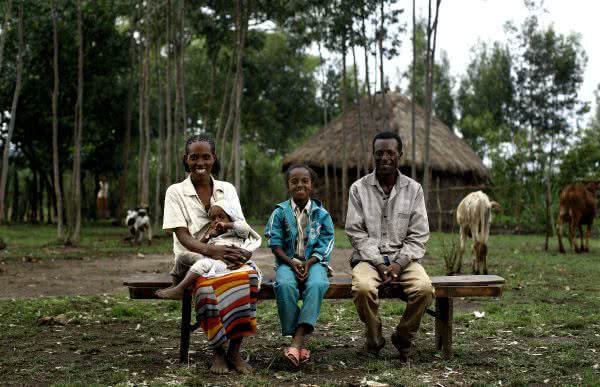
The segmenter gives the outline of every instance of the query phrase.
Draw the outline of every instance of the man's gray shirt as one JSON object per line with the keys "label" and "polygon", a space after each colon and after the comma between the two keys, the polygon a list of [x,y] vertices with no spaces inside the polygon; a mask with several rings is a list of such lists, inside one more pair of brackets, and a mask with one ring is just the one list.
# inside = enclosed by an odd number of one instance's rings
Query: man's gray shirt
{"label": "man's gray shirt", "polygon": [[345,230],[354,249],[351,259],[352,267],[362,260],[376,266],[385,262],[383,256],[388,256],[390,263],[396,262],[404,268],[413,260],[421,259],[425,252],[425,245],[429,238],[429,228],[423,192],[421,185],[398,171],[397,180],[389,195],[385,194],[378,181],[374,172],[354,182],[350,188]]}

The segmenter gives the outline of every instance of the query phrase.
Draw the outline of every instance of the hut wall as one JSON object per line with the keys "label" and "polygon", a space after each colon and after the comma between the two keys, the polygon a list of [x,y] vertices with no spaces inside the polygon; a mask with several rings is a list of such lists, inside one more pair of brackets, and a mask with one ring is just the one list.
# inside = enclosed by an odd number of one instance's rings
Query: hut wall
{"label": "hut wall", "polygon": [[[455,211],[462,198],[468,194],[481,188],[484,182],[471,174],[457,175],[434,172],[432,174],[430,192],[427,207],[429,223],[432,231],[440,230],[440,222],[442,231],[456,231]],[[342,206],[343,201],[341,195],[347,195],[350,187],[357,179],[357,169],[353,168],[348,168],[348,187],[341,187],[341,168],[335,168],[329,165],[329,186],[325,185],[325,168],[313,167],[319,178],[314,187],[313,193],[318,199],[322,200],[325,206],[330,213],[336,225],[343,227],[345,220],[344,216],[345,210]],[[410,177],[410,169],[401,168],[402,173]],[[419,174],[417,181],[421,182],[423,174]]]}

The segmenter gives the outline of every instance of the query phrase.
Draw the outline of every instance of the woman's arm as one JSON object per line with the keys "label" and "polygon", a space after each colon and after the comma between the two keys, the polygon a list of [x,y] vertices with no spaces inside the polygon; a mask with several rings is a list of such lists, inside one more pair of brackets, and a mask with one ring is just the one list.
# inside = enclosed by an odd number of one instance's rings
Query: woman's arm
{"label": "woman's arm", "polygon": [[184,247],[190,251],[202,254],[203,255],[211,257],[213,259],[219,260],[235,264],[240,264],[244,263],[251,258],[252,253],[240,248],[233,246],[216,246],[207,244],[195,239],[189,232],[189,230],[185,227],[176,227],[175,233],[179,241]]}

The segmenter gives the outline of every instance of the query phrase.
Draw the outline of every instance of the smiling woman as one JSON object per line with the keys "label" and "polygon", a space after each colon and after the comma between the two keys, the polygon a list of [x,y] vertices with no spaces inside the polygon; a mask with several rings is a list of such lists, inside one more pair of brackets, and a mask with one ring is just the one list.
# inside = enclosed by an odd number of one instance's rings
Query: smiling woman
{"label": "smiling woman", "polygon": [[[213,354],[211,372],[218,374],[228,373],[231,367],[241,373],[248,373],[252,369],[241,357],[239,351],[243,337],[256,333],[256,303],[259,279],[259,272],[247,262],[252,257],[251,248],[246,249],[229,245],[210,244],[204,237],[210,229],[209,208],[217,202],[222,203],[231,219],[240,222],[245,222],[237,193],[232,184],[214,179],[211,175],[218,172],[219,165],[213,140],[204,136],[192,136],[186,143],[183,159],[184,166],[189,175],[184,181],[172,185],[167,189],[165,197],[163,229],[173,232],[173,249],[175,261],[171,274],[174,285],[188,283],[186,279],[191,277],[187,272],[198,273],[202,272],[201,267],[210,259],[224,262],[228,268],[216,274],[196,277],[190,282],[196,310],[197,320],[206,335]],[[169,299],[176,293],[181,298],[181,292],[175,292],[171,289],[156,295]],[[260,237],[256,246],[260,246]]]}

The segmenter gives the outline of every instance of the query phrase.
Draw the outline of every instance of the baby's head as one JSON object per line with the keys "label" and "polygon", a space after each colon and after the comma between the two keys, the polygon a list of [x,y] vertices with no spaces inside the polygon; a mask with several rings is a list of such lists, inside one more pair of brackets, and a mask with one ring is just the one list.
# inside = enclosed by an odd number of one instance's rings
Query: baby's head
{"label": "baby's head", "polygon": [[223,208],[217,205],[212,205],[208,211],[208,215],[211,227],[211,228],[215,228],[217,223],[227,223],[232,222],[231,217],[227,214]]}

